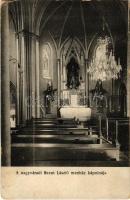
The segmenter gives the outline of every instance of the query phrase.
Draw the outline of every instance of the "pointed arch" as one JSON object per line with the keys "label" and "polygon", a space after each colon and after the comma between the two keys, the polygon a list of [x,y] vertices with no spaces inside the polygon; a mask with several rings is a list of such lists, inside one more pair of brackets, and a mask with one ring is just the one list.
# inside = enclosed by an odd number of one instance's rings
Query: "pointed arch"
{"label": "pointed arch", "polygon": [[81,61],[81,55],[84,59],[85,57],[85,50],[82,44],[79,40],[79,39],[75,37],[76,38],[67,38],[61,46],[60,51],[60,56],[64,55],[66,62],[65,62],[66,64],[70,56],[71,57],[75,57],[79,64]]}

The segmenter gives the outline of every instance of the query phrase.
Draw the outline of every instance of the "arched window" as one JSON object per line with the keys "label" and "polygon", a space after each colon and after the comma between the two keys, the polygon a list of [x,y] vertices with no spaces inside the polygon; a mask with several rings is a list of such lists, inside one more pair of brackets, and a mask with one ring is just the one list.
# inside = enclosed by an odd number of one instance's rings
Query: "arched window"
{"label": "arched window", "polygon": [[53,60],[52,55],[52,49],[49,43],[43,45],[42,54],[42,59],[43,73],[43,78],[50,79],[52,79],[53,73],[53,64],[52,60],[53,62],[52,58]]}

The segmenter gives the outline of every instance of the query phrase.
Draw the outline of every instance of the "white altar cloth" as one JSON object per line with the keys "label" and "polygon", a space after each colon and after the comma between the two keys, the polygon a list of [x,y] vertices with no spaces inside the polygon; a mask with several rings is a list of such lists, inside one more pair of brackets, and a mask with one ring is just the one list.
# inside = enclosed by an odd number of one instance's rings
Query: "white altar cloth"
{"label": "white altar cloth", "polygon": [[85,121],[90,119],[91,117],[91,109],[87,107],[81,106],[73,107],[67,106],[63,106],[65,107],[61,107],[60,110],[61,118],[72,118],[76,117],[75,118],[80,120],[81,121]]}

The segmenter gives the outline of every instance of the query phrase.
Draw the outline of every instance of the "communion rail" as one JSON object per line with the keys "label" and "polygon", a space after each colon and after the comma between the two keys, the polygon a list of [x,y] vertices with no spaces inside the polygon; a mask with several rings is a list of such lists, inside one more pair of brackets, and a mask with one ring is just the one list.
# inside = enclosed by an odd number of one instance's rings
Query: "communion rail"
{"label": "communion rail", "polygon": [[129,133],[129,118],[107,118],[104,120],[100,119],[99,122],[100,120],[99,128],[100,126],[100,135],[108,142],[117,146],[120,146],[121,149],[126,151],[127,150],[128,150]]}

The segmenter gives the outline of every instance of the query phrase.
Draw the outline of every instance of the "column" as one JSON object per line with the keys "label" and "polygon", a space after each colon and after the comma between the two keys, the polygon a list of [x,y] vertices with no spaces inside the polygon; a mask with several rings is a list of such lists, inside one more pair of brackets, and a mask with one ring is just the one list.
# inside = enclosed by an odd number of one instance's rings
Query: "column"
{"label": "column", "polygon": [[85,75],[86,79],[85,82],[86,88],[85,88],[87,99],[88,97],[88,108],[90,106],[90,102],[89,89],[89,72],[88,74],[87,70],[89,67],[89,63],[88,59],[85,59],[86,73],[85,71],[86,77]]}
{"label": "column", "polygon": [[[24,110],[24,112],[26,108],[26,119],[29,120],[31,119],[34,113],[33,106],[34,106],[33,104],[35,100],[36,99],[32,96],[36,94],[34,93],[36,92],[32,91],[33,83],[32,84],[33,79],[33,76],[35,76],[35,72],[36,71],[32,71],[33,65],[33,59],[32,52],[33,54],[33,49],[32,34],[27,31],[23,31],[24,43],[24,50],[25,54],[22,57],[24,63],[23,79],[24,85],[23,90],[26,90],[26,95],[25,99],[22,99],[25,101],[25,105],[23,102]],[[34,74],[32,73],[34,72]],[[35,54],[34,55],[35,57]],[[35,80],[34,81],[35,83]]]}
{"label": "column", "polygon": [[26,121],[26,100],[25,102],[26,98],[26,73],[25,58],[25,41],[24,36],[22,33],[21,44],[21,69],[19,71],[20,75],[21,73],[22,89],[21,87],[22,91],[21,90],[22,94],[22,106],[21,104],[22,110],[21,109],[22,114],[22,124],[24,125]]}
{"label": "column", "polygon": [[26,54],[25,41],[25,37],[24,32],[19,32],[21,33],[17,33],[16,43],[17,59],[17,124],[18,126],[22,126],[26,124],[25,123],[27,118],[27,99],[26,92],[27,88],[26,73]]}
{"label": "column", "polygon": [[86,89],[87,85],[87,59],[85,59],[85,97],[87,97],[87,87]]}
{"label": "column", "polygon": [[58,98],[57,96],[58,103],[57,101],[58,104],[58,108],[60,105],[60,84],[61,80],[60,75],[61,77],[60,70],[60,59],[57,59],[58,71],[58,94],[57,92]]}
{"label": "column", "polygon": [[[128,47],[127,60],[127,64],[128,62],[127,67],[127,116],[130,117],[130,2],[128,2],[129,9],[128,10]],[[130,164],[130,125],[129,127],[129,166]]]}
{"label": "column", "polygon": [[2,165],[5,166],[10,166],[11,164],[11,146],[10,127],[10,88],[9,69],[9,25],[8,10],[8,6],[7,4],[3,4],[1,10],[1,50],[2,48],[1,55],[1,75],[2,73],[1,80],[1,114],[2,118],[1,123],[2,132],[1,130],[2,136],[1,135],[2,142]]}
{"label": "column", "polygon": [[16,51],[17,61],[16,65],[17,63],[16,74],[16,94],[17,92],[16,97],[17,95],[16,99],[17,97],[16,104],[16,124],[17,128],[19,125],[19,121],[20,123],[19,118],[20,115],[19,110],[19,66],[18,62],[19,58],[18,51],[18,36],[17,34],[16,41]]}
{"label": "column", "polygon": [[30,55],[31,59],[31,66],[30,71],[31,69],[30,73],[31,71],[31,100],[32,116],[30,117],[35,118],[35,105],[36,101],[35,94],[35,83],[36,79],[35,81],[36,69],[35,71],[36,67],[36,41],[35,34],[33,37],[33,35],[31,36],[30,34],[31,46],[31,57]]}
{"label": "column", "polygon": [[26,90],[27,94],[27,120],[30,120],[31,118],[31,103],[32,105],[31,98],[31,76],[30,78],[31,74],[30,76],[31,68],[31,60],[30,56],[31,52],[30,54],[31,49],[30,44],[30,38],[28,32],[26,32],[24,33],[25,41],[25,48],[26,54],[24,55],[26,55],[25,59],[26,65],[26,84],[27,92]]}
{"label": "column", "polygon": [[127,61],[128,65],[127,66],[127,116],[130,117],[130,31],[128,34],[128,46]]}
{"label": "column", "polygon": [[[37,37],[35,34],[28,31],[24,31],[20,34],[19,38],[20,37],[19,41],[20,45],[19,50],[20,48],[20,56],[19,54],[20,65],[22,70],[21,72],[22,86],[21,90],[20,95],[21,115],[21,123],[25,123],[26,120],[29,120],[36,117],[36,113],[37,107],[36,109],[37,101],[37,96],[39,96],[39,92],[37,92],[37,88],[39,91],[39,83],[38,85],[39,80],[37,80],[38,76],[37,74],[39,74],[37,67],[39,68],[39,58],[36,61],[36,57],[39,57],[38,54],[39,54],[38,50],[39,46],[38,46],[36,51],[36,43]],[[36,79],[37,81],[37,87],[36,84]]]}
{"label": "column", "polygon": [[40,118],[40,95],[39,80],[39,40],[37,37],[36,42],[36,117],[39,118]]}

